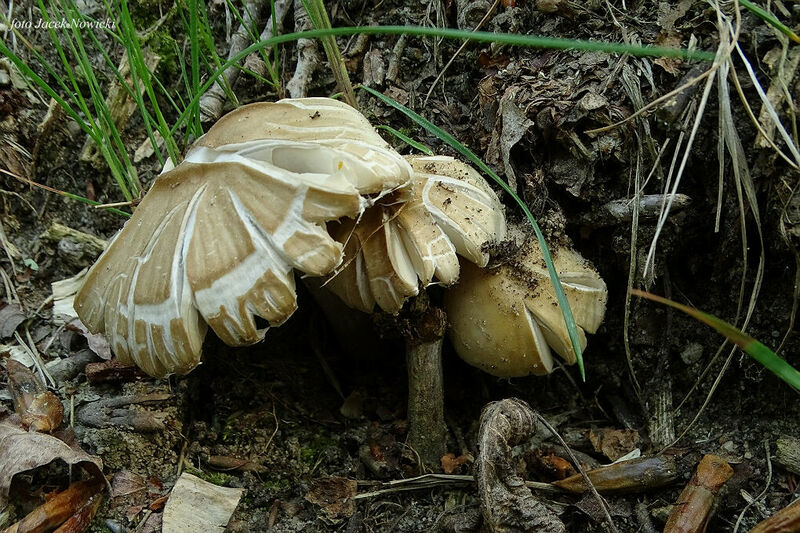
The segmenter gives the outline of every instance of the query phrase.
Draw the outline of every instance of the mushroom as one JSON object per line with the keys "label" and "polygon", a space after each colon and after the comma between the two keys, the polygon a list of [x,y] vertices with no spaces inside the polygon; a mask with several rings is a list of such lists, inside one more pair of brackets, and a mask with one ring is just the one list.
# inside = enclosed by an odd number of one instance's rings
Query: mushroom
{"label": "mushroom", "polygon": [[[468,363],[496,376],[507,377],[549,374],[553,367],[552,349],[570,365],[576,361],[563,317],[539,246],[535,238],[528,238],[512,261],[494,269],[481,269],[463,262],[460,282],[446,293],[444,303],[450,326],[449,335],[456,352]],[[587,345],[584,332],[595,333],[603,320],[607,298],[607,287],[595,269],[566,243],[551,250],[553,261],[576,323],[582,349]]]}
{"label": "mushroom", "polygon": [[484,251],[486,244],[498,242],[505,237],[506,227],[503,209],[495,193],[472,167],[448,156],[408,157],[414,172],[411,198],[408,202],[384,201],[365,211],[360,220],[348,220],[329,226],[332,236],[344,245],[346,259],[342,268],[331,276],[326,286],[352,308],[371,313],[376,304],[385,311],[396,314],[407,298],[418,294],[420,284],[424,287],[432,283],[434,276],[442,285],[451,285],[457,281],[460,269],[457,254],[482,267],[488,263],[489,254]]}
{"label": "mushroom", "polygon": [[[365,211],[360,220],[328,224],[332,235],[344,245],[345,265],[330,278],[327,287],[351,307],[370,313],[377,305],[386,312],[397,314],[408,298],[419,294],[419,287],[431,285],[435,277],[443,286],[457,282],[460,270],[458,255],[466,258],[465,263],[485,266],[490,258],[484,247],[505,238],[506,224],[502,206],[494,192],[474,169],[452,157],[408,157],[414,172],[412,198],[404,204],[390,197]],[[408,442],[425,464],[436,465],[444,454],[445,436],[443,404],[442,346],[447,320],[441,309],[430,306],[424,293],[414,300],[404,322],[409,388],[408,414],[409,422]],[[345,324],[337,310],[328,307],[327,314],[334,327],[348,327],[352,322]]]}
{"label": "mushroom", "polygon": [[344,217],[354,217],[389,192],[401,198],[412,174],[409,164],[388,146],[360,113],[345,104],[322,97],[246,105],[225,116],[192,146],[180,166],[165,169],[131,217],[88,273],[84,285],[75,298],[75,310],[91,332],[104,332],[120,361],[135,363],[152,376],[189,372],[199,363],[206,324],[227,344],[237,346],[251,344],[263,338],[266,330],[257,326],[254,314],[277,326],[286,321],[296,308],[294,268],[309,276],[326,276],[342,262],[342,245],[329,236],[324,223]]}

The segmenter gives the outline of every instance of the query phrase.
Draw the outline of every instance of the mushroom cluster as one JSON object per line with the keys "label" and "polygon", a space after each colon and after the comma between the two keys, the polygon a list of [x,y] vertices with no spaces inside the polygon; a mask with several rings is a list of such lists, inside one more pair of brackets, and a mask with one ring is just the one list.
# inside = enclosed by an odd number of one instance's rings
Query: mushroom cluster
{"label": "mushroom cluster", "polygon": [[[568,362],[574,362],[566,330],[537,245],[527,243],[513,265],[488,270],[488,245],[504,240],[507,230],[503,208],[494,192],[474,169],[450,157],[401,157],[384,141],[361,114],[346,104],[328,98],[304,98],[246,105],[226,115],[190,148],[182,164],[165,170],[89,273],[75,300],[75,310],[91,332],[104,332],[120,361],[134,363],[153,376],[188,372],[199,364],[203,341],[208,325],[227,345],[240,346],[261,341],[267,329],[258,327],[255,316],[276,327],[288,319],[297,308],[294,273],[327,278],[326,287],[349,306],[369,313],[376,307],[396,314],[408,299],[430,284],[455,285],[444,298],[454,347],[466,361],[498,376],[545,374],[552,369],[551,347]],[[592,267],[566,247],[555,252],[554,259],[578,324],[589,333],[597,330],[605,309],[606,287]]]}
{"label": "mushroom cluster", "polygon": [[411,199],[406,202],[384,202],[366,210],[360,220],[345,220],[332,228],[331,233],[345,248],[346,264],[327,282],[327,287],[351,307],[369,313],[377,305],[386,312],[397,313],[408,297],[418,295],[420,286],[427,286],[436,278],[443,286],[457,282],[460,270],[458,254],[480,267],[486,267],[490,255],[484,251],[485,245],[497,242],[505,237],[506,227],[502,206],[496,195],[479,174],[469,166],[448,156],[408,157],[414,172]]}

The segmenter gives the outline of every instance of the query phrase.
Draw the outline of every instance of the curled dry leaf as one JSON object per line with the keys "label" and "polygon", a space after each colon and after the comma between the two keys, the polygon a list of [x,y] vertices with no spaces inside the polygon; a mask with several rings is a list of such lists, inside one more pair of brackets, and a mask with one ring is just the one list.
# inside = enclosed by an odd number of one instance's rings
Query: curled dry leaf
{"label": "curled dry leaf", "polygon": [[[676,464],[672,457],[664,456],[654,456],[656,457],[638,458],[590,470],[586,473],[597,491],[604,494],[614,494],[638,492],[642,492],[663,486],[675,480],[677,476]],[[557,486],[570,492],[581,494],[589,490],[584,478],[579,473],[552,483]]]}
{"label": "curled dry leaf", "polygon": [[425,287],[435,278],[444,285],[451,285],[458,280],[460,268],[457,254],[480,266],[488,264],[489,256],[484,250],[485,244],[497,242],[505,237],[506,227],[503,209],[496,195],[476,171],[465,164],[448,156],[408,157],[414,172],[412,197],[408,202],[386,201],[367,209],[359,221],[346,221],[331,227],[331,233],[345,248],[345,266],[333,275],[326,286],[351,307],[371,313],[376,304],[386,312],[397,313],[407,298],[418,294],[420,282]]}
{"label": "curled dry leaf", "polygon": [[327,275],[342,262],[342,246],[328,235],[324,223],[344,217],[354,217],[383,194],[404,188],[411,179],[411,168],[353,108],[332,99],[312,98],[246,105],[225,116],[194,144],[183,163],[161,175],[118,235],[88,273],[86,282],[74,301],[76,310],[91,332],[104,332],[117,356],[124,362],[133,362],[153,376],[188,372],[198,364],[207,324],[227,344],[236,346],[257,343],[266,331],[255,322],[256,315],[273,325],[282,324],[296,309],[294,269],[311,276]]}
{"label": "curled dry leaf", "polygon": [[[457,352],[466,362],[496,376],[507,377],[549,374],[554,366],[551,348],[569,364],[573,364],[575,359],[568,332],[537,240],[529,237],[512,261],[497,268],[486,270],[462,261],[462,277],[458,284],[445,294],[445,310],[450,322],[450,337]],[[587,345],[584,331],[594,333],[603,321],[607,298],[607,287],[595,269],[575,251],[566,245],[549,250],[577,325],[582,349]]]}
{"label": "curled dry leaf", "polygon": [[13,401],[16,413],[20,416],[23,427],[33,431],[50,433],[60,427],[63,417],[63,405],[58,397],[52,392],[47,390],[35,376],[32,371],[17,361],[9,359],[6,363],[6,369],[8,376],[8,388]]}
{"label": "curled dry leaf", "polygon": [[536,431],[535,414],[528,404],[518,399],[507,399],[488,404],[481,413],[479,436],[479,453],[476,476],[485,526],[492,532],[533,531],[544,533],[564,533],[565,527],[558,517],[534,497],[518,474],[513,461],[512,448],[530,439]]}
{"label": "curled dry leaf", "polygon": [[91,474],[102,477],[102,462],[99,457],[93,456],[76,447],[72,447],[63,441],[51,435],[27,432],[20,427],[4,420],[0,425],[0,509],[5,507],[8,502],[9,490],[12,479],[16,474],[23,472],[48,464],[56,459],[60,459],[71,465],[81,464]]}
{"label": "curled dry leaf", "polygon": [[100,476],[87,480],[74,483],[63,491],[50,498],[19,521],[7,528],[3,533],[30,533],[52,531],[59,533],[76,533],[85,530],[97,510],[102,499],[101,491],[105,480]]}

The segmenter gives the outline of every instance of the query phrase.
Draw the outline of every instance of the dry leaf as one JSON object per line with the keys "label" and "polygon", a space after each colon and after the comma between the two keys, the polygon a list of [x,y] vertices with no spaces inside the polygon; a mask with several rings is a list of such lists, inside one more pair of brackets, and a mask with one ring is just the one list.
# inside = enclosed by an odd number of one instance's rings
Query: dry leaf
{"label": "dry leaf", "polygon": [[596,451],[603,454],[612,461],[616,461],[636,448],[640,442],[640,438],[638,432],[634,430],[622,429],[621,430],[604,428],[605,429],[594,429],[589,431],[589,439]]}
{"label": "dry leaf", "polygon": [[16,412],[21,418],[23,427],[34,431],[50,433],[58,429],[62,423],[64,409],[60,399],[52,392],[46,389],[29,368],[14,360],[7,360],[6,365],[6,370],[8,377],[8,389],[12,398]]}
{"label": "dry leaf", "polygon": [[102,477],[102,462],[100,458],[90,455],[76,446],[72,447],[59,438],[51,435],[39,433],[29,433],[8,421],[0,422],[0,510],[6,506],[12,479],[16,474],[30,470],[48,464],[56,459],[60,459],[70,465],[79,464],[92,473]]}
{"label": "dry leaf", "polygon": [[100,333],[94,334],[90,333],[81,320],[76,318],[66,325],[66,329],[68,329],[79,333],[86,338],[89,348],[102,359],[107,360],[111,359],[112,355],[110,346],[104,334]]}
{"label": "dry leaf", "polygon": [[0,309],[0,338],[7,338],[12,336],[19,325],[27,318],[20,305],[15,303],[11,303]]}
{"label": "dry leaf", "polygon": [[351,516],[355,513],[356,507],[354,497],[357,491],[357,481],[339,477],[328,477],[318,479],[313,482],[311,490],[305,495],[305,499],[314,504],[319,505],[327,517],[331,519],[340,518],[347,518]]}
{"label": "dry leaf", "polygon": [[458,470],[461,466],[469,462],[470,458],[466,455],[461,455],[457,457],[452,453],[448,453],[441,457],[441,463],[442,469],[445,474],[452,474]]}

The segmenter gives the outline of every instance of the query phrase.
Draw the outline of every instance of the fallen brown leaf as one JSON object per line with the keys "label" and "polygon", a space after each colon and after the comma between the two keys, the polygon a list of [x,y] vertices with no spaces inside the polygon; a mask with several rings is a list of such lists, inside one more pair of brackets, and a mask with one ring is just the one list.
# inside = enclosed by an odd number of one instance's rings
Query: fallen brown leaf
{"label": "fallen brown leaf", "polygon": [[354,498],[357,490],[357,481],[339,477],[328,477],[317,479],[313,482],[311,489],[305,496],[306,500],[312,503],[320,506],[323,512],[327,517],[332,519],[339,518],[348,518],[355,513],[356,507]]}
{"label": "fallen brown leaf", "polygon": [[7,421],[2,421],[0,425],[0,508],[4,508],[8,502],[9,491],[12,479],[17,474],[48,464],[56,459],[60,459],[71,465],[79,464],[90,473],[102,477],[102,462],[99,457],[93,456],[76,447],[72,447],[55,436],[41,433],[30,433]]}

